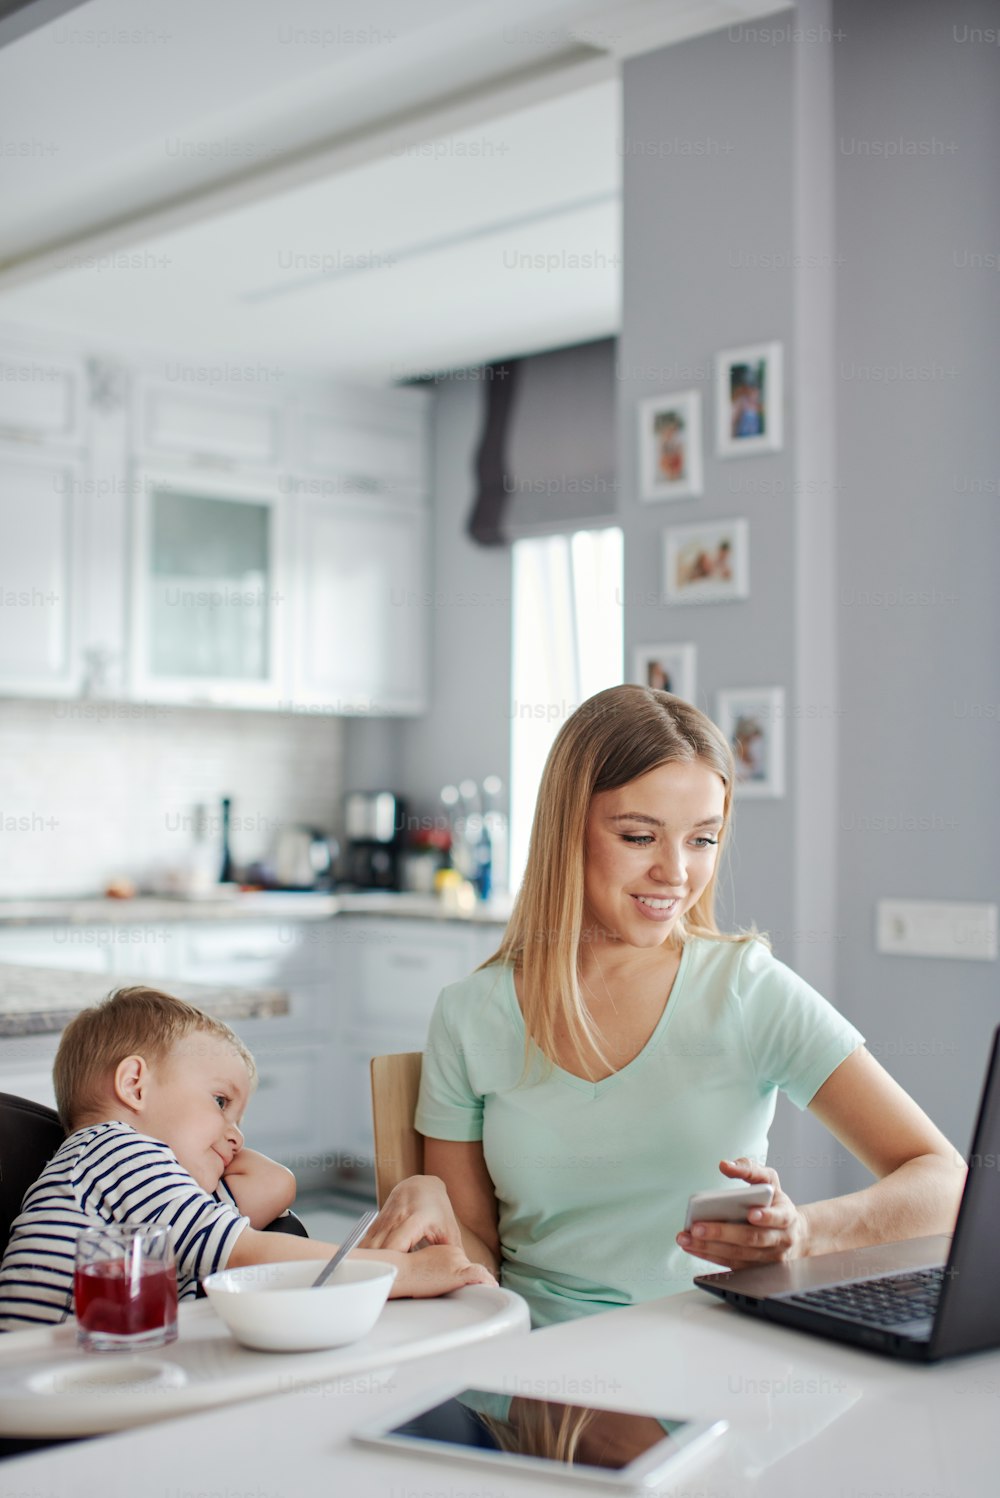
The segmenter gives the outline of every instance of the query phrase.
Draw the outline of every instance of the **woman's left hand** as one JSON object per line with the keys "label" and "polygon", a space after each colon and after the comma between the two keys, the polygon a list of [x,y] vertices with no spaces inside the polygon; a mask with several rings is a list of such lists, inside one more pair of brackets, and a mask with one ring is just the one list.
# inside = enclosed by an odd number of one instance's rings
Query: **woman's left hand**
{"label": "woman's left hand", "polygon": [[388,1196],[375,1222],[363,1241],[363,1247],[370,1249],[388,1249],[407,1252],[421,1245],[450,1245],[461,1248],[463,1242],[460,1228],[443,1182],[436,1176],[423,1175],[410,1177],[399,1183]]}
{"label": "woman's left hand", "polygon": [[741,1157],[734,1161],[721,1161],[719,1169],[728,1177],[749,1184],[771,1183],[775,1190],[770,1208],[752,1208],[746,1222],[694,1222],[690,1231],[682,1231],[676,1236],[678,1245],[697,1258],[708,1260],[725,1268],[739,1269],[770,1262],[779,1262],[805,1256],[808,1252],[808,1224],[802,1213],[782,1190],[776,1170]]}

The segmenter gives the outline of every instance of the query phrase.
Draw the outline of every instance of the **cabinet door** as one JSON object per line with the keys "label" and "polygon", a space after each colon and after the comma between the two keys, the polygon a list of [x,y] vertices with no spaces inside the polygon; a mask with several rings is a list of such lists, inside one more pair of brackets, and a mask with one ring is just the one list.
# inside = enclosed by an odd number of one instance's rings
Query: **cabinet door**
{"label": "cabinet door", "polygon": [[0,437],[44,443],[46,447],[80,448],[84,441],[84,376],[81,360],[53,356],[6,342],[0,357]]}
{"label": "cabinet door", "polygon": [[0,1091],[39,1103],[50,1108],[56,1108],[52,1077],[52,1068],[60,1037],[56,1034],[4,1039],[0,1054]]}
{"label": "cabinet door", "polygon": [[253,485],[208,474],[145,472],[137,476],[133,586],[134,652],[131,674],[134,694],[154,700],[248,706],[275,705],[279,694],[283,644],[282,623],[287,607],[281,557],[279,495],[276,486]]}
{"label": "cabinet door", "polygon": [[[185,387],[181,380],[185,366],[177,364],[178,381],[165,385],[150,381],[139,381],[137,388],[138,407],[136,414],[139,447],[156,459],[182,456],[197,462],[206,460],[272,469],[281,464],[283,416],[280,404],[211,391],[211,382],[221,383],[228,369],[233,378],[240,366],[192,364],[189,378],[201,381],[200,388]],[[255,373],[266,394],[267,374],[279,377],[281,372],[259,365],[247,367],[248,377]]]}
{"label": "cabinet door", "polygon": [[422,510],[372,503],[353,504],[298,497],[293,535],[292,573],[298,580],[291,666],[294,700],[313,709],[342,713],[419,713],[426,707],[426,653],[428,601],[425,592],[426,515]]}
{"label": "cabinet door", "polygon": [[0,593],[0,690],[15,694],[61,696],[76,695],[82,674],[79,645],[81,484],[78,464],[29,455],[7,448],[0,450],[0,556],[3,566]]}
{"label": "cabinet door", "polygon": [[7,927],[0,929],[0,962],[5,964],[103,974],[111,972],[111,928],[103,926],[64,923],[57,925],[33,925],[20,929]]}
{"label": "cabinet door", "polygon": [[280,1161],[296,1172],[314,1169],[318,1163],[316,1157],[326,1151],[330,1159],[323,1163],[332,1164],[331,1126],[328,1121],[328,1101],[331,1089],[330,1058],[325,1048],[267,1048],[248,1034],[244,1024],[237,1023],[233,1026],[253,1051],[258,1072],[258,1084],[248,1105],[245,1132],[250,1146]]}

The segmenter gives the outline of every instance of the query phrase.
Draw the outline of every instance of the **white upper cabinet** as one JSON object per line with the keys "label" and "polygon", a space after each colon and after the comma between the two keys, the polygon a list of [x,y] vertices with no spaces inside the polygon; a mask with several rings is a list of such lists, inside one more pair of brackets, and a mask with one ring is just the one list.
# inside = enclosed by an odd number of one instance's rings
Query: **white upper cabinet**
{"label": "white upper cabinet", "polygon": [[80,359],[54,358],[9,344],[0,354],[0,441],[43,443],[47,446],[79,449],[84,441],[85,384],[83,363]]}
{"label": "white upper cabinet", "polygon": [[[207,386],[190,387],[141,379],[137,384],[136,423],[140,450],[156,459],[187,459],[199,464],[276,470],[284,460],[284,409],[276,402],[220,394]],[[195,373],[202,369],[210,375],[212,366],[195,366]]]}
{"label": "white upper cabinet", "polygon": [[83,661],[79,648],[81,592],[80,563],[81,482],[78,464],[18,449],[0,445],[0,689],[9,694],[64,696],[79,689]]}
{"label": "white upper cabinet", "polygon": [[57,357],[4,333],[0,364],[0,692],[277,709],[290,702],[317,712],[418,714],[426,705],[427,395],[421,391],[356,389],[289,379],[269,390],[258,367],[245,393],[226,364],[226,390],[215,389],[216,366],[194,364],[133,367],[107,359]]}
{"label": "white upper cabinet", "polygon": [[[383,392],[353,392],[320,405],[302,401],[296,409],[292,441],[293,465],[297,473],[310,476],[303,485],[305,492],[333,498],[361,498],[369,496],[401,503],[423,503],[427,494],[427,394],[416,391],[387,391]],[[308,482],[319,477],[326,482]]]}
{"label": "white upper cabinet", "polygon": [[426,573],[426,517],[423,510],[371,500],[360,503],[298,496],[294,501],[290,566],[297,581],[290,667],[293,702],[304,709],[352,714],[402,714],[422,712],[426,705],[426,612],[421,581]]}
{"label": "white upper cabinet", "polygon": [[132,593],[133,609],[131,680],[133,695],[150,700],[241,706],[266,706],[277,703],[282,685],[283,623],[287,608],[287,580],[282,553],[282,501],[277,488],[221,475],[144,469],[136,472]]}

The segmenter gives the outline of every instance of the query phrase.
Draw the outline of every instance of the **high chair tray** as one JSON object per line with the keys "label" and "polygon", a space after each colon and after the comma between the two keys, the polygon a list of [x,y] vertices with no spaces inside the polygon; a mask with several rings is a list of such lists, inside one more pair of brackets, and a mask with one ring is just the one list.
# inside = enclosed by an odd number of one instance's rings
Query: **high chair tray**
{"label": "high chair tray", "polygon": [[252,1351],[239,1345],[205,1300],[180,1305],[178,1340],[164,1348],[138,1354],[86,1353],[77,1349],[75,1320],[53,1328],[0,1334],[0,1436],[31,1438],[84,1436],[105,1433],[259,1396],[299,1390],[305,1394],[355,1392],[385,1380],[399,1363],[492,1337],[529,1331],[527,1304],[514,1292],[487,1286],[469,1286],[435,1299],[389,1301],[372,1331],[354,1344],[322,1351],[286,1353]]}

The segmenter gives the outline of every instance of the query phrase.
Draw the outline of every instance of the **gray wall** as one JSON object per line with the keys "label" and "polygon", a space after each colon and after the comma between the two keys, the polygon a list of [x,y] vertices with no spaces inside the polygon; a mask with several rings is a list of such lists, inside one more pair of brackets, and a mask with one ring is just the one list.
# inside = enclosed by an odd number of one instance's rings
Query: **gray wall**
{"label": "gray wall", "polygon": [[[790,723],[796,722],[798,645],[803,625],[797,588],[798,413],[791,395],[785,396],[785,447],[778,453],[729,460],[715,457],[714,356],[718,350],[776,339],[784,345],[786,365],[794,371],[796,322],[795,67],[792,47],[755,45],[736,26],[628,62],[624,71],[624,304],[619,349],[619,446],[625,552],[626,659],[637,643],[694,641],[698,652],[698,705],[714,717],[720,688],[784,686]],[[739,801],[720,899],[719,924],[729,928],[753,923],[770,933],[775,952],[830,992],[829,963],[821,976],[807,969],[819,949],[800,953],[800,906],[813,870],[796,864],[796,833],[799,820],[799,763],[789,742],[785,799]],[[662,598],[662,532],[669,525],[744,516],[750,523],[750,599],[711,605],[667,605]],[[691,388],[703,392],[704,496],[665,504],[638,502],[636,406],[646,396]],[[770,1150],[786,1188],[801,1199],[816,1199],[833,1189],[839,1155],[781,1098]],[[832,787],[814,813],[832,826]],[[835,738],[835,719],[819,720],[827,740]],[[815,928],[830,931],[829,917]]]}
{"label": "gray wall", "polygon": [[[997,897],[996,754],[1000,699],[996,589],[998,460],[995,408],[996,263],[1000,244],[998,55],[974,30],[997,27],[995,5],[811,0],[798,7],[799,40],[774,41],[790,17],[725,30],[625,65],[625,303],[620,349],[620,444],[627,573],[626,642],[691,638],[699,647],[699,703],[710,710],[721,686],[784,684],[788,697],[789,788],[784,802],[740,802],[728,919],[770,928],[777,950],[863,1027],[872,1049],[963,1150],[969,1141],[989,1030],[998,1017],[996,964],[882,957],[874,951],[875,902],[885,896],[983,900]],[[766,337],[784,341],[790,386],[783,454],[719,463],[707,433],[705,498],[666,506],[635,503],[635,403],[646,395],[696,384],[708,394],[715,349]],[[659,606],[658,532],[668,522],[740,514],[751,519],[751,601],[682,612]],[[783,1178],[804,1199],[860,1184],[869,1177],[811,1122],[780,1109],[773,1154],[799,1161]]]}
{"label": "gray wall", "polygon": [[873,949],[873,906],[882,895],[979,900],[998,898],[1000,807],[996,793],[1000,699],[997,354],[1000,229],[1000,49],[967,38],[975,27],[996,29],[1000,16],[992,0],[871,5],[864,0],[839,0],[835,16],[844,35],[835,59],[838,282],[837,403],[840,494],[837,559],[841,702],[846,710],[840,747],[838,901],[844,935],[839,964],[840,1005],[864,1026],[874,1049],[963,1151],[968,1147],[989,1029],[1000,1017],[997,964],[878,956]]}

